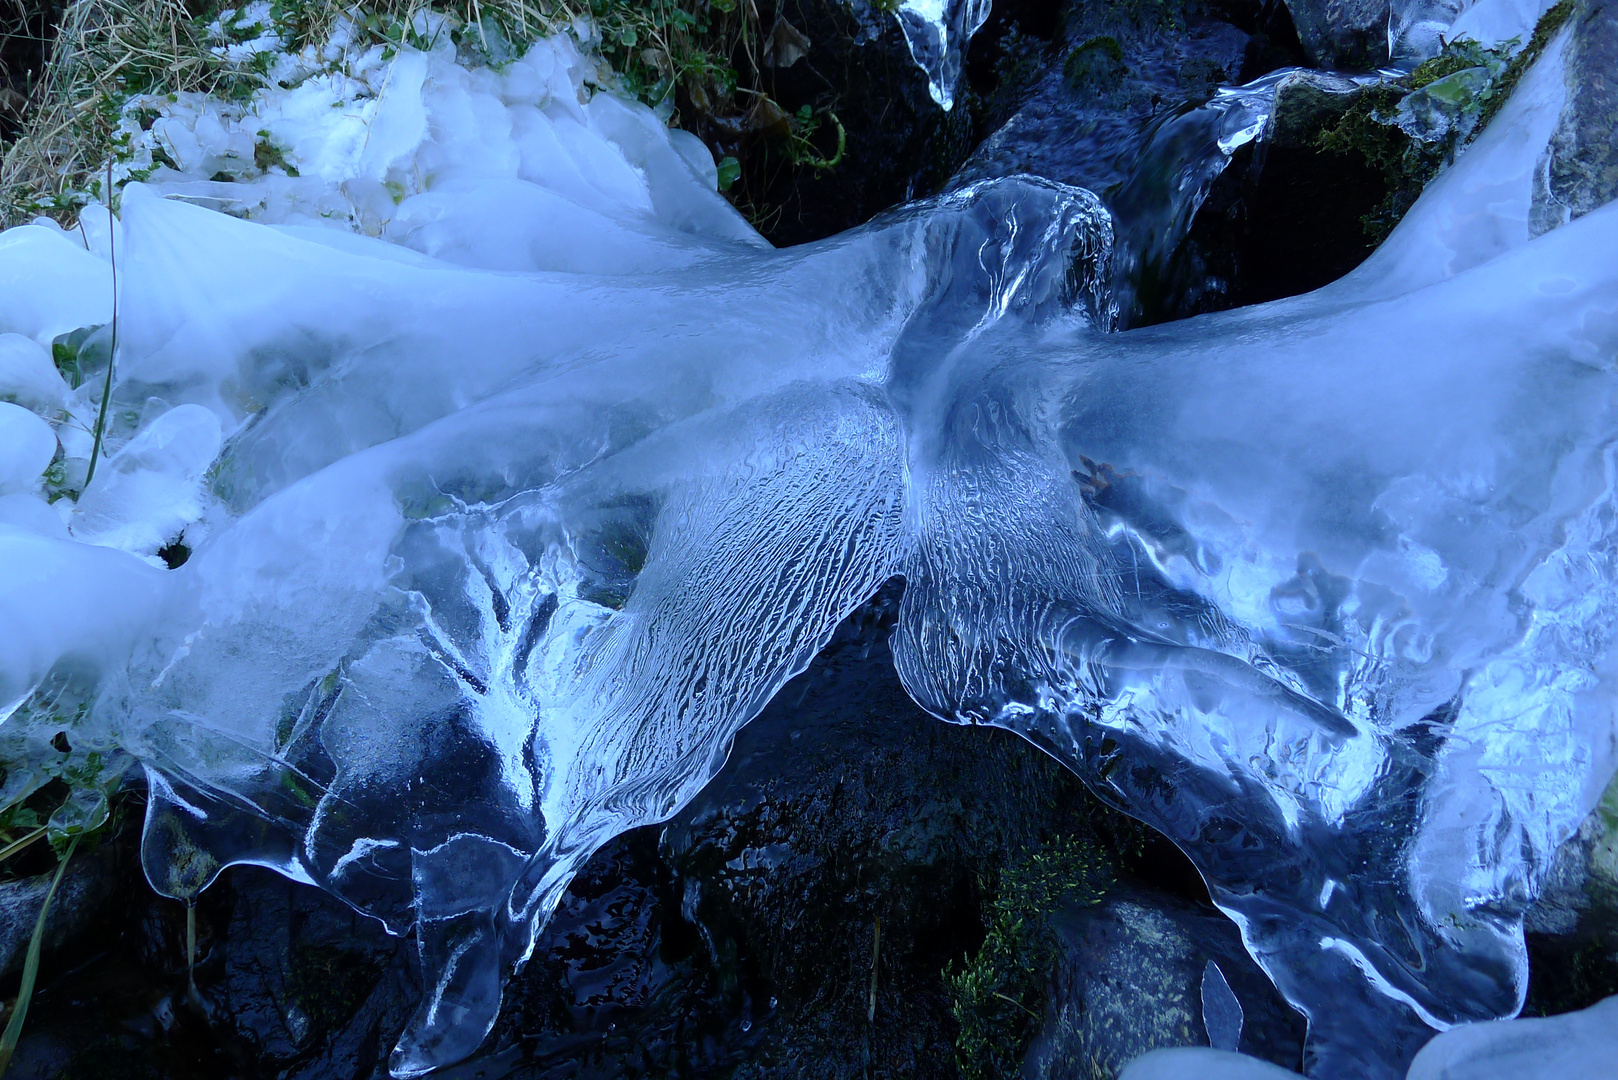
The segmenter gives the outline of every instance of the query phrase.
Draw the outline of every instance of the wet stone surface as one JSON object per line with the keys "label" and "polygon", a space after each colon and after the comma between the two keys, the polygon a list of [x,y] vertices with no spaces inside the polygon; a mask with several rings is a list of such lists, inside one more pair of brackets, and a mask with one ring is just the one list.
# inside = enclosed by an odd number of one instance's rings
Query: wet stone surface
{"label": "wet stone surface", "polygon": [[1237,1049],[1298,1071],[1303,1057],[1304,1019],[1282,1001],[1244,949],[1232,923],[1204,904],[1123,885],[1097,905],[1063,913],[1058,922],[1064,952],[1054,980],[1051,1015],[1028,1054],[1024,1075],[1062,1080],[1113,1074],[1134,1057],[1160,1047],[1211,1045],[1207,1006],[1203,999],[1204,974],[1213,962],[1240,1004]]}
{"label": "wet stone surface", "polygon": [[989,177],[1028,173],[1090,189],[1101,196],[1114,216],[1120,328],[1149,325],[1289,296],[1323,286],[1357,266],[1375,247],[1361,220],[1387,196],[1386,180],[1357,156],[1323,150],[1316,139],[1353,99],[1348,80],[1322,73],[1298,73],[1278,93],[1276,122],[1262,141],[1238,147],[1183,225],[1164,209],[1192,197],[1185,171],[1209,144],[1218,119],[1199,110],[1220,85],[1247,83],[1278,69],[1309,63],[1286,5],[1234,2],[1214,4],[1109,0],[1108,4],[1065,4],[1050,43],[1019,79],[1003,81],[997,91],[1001,116],[950,182],[951,188]]}
{"label": "wet stone surface", "polygon": [[1256,20],[1196,5],[1169,3],[1160,5],[1115,0],[1100,4],[1069,4],[1064,8],[1061,31],[1047,65],[1031,83],[1019,108],[978,147],[951,183],[956,186],[985,178],[1027,173],[1089,189],[1106,199],[1132,175],[1141,149],[1162,122],[1207,100],[1217,86],[1265,73],[1245,61],[1252,36],[1237,23],[1256,28]]}
{"label": "wet stone surface", "polygon": [[[899,593],[894,585],[844,623],[831,645],[738,737],[724,771],[672,822],[627,833],[599,852],[574,882],[527,965],[508,982],[502,1016],[478,1057],[441,1074],[449,1080],[638,1077],[940,1077],[1010,1075],[960,1067],[957,974],[979,953],[1004,874],[1029,852],[1077,841],[1111,863],[1101,899],[1053,910],[1045,921],[1056,947],[1035,976],[1039,1022],[1006,1032],[1025,1075],[1050,1079],[1108,1077],[1134,1056],[1157,1047],[1209,1045],[1205,975],[1212,962],[1240,1004],[1239,1050],[1295,1070],[1302,1059],[1303,1025],[1244,952],[1235,927],[1209,904],[1196,873],[1175,849],[1101,806],[1045,754],[1006,732],[946,725],[918,711],[898,685],[886,644]],[[327,895],[256,867],[232,868],[195,906],[195,991],[188,985],[186,908],[149,892],[132,860],[136,830],[128,827],[87,870],[87,897],[71,934],[49,951],[12,1075],[20,1078],[377,1080],[420,992],[412,940],[397,938]],[[1558,880],[1532,925],[1530,1012],[1561,1012],[1612,993],[1611,807],[1605,805],[1564,851]]]}
{"label": "wet stone surface", "polygon": [[[1168,1015],[1194,1018],[1169,1032],[1155,1016],[1117,1014],[1083,1044],[1113,1062],[1168,1039],[1204,1043],[1196,973],[1214,955],[1251,1018],[1285,1010],[1262,981],[1246,977],[1234,928],[1199,898],[1196,874],[1167,844],[1147,842],[1134,824],[1101,808],[1074,779],[1041,752],[1006,732],[949,726],[919,712],[900,688],[885,645],[898,594],[891,588],[846,623],[831,646],[738,738],[726,768],[693,804],[667,825],[634,831],[601,850],[575,882],[525,968],[508,983],[502,1016],[479,1058],[446,1073],[458,1080],[480,1077],[956,1077],[954,993],[947,977],[975,953],[984,937],[986,905],[1006,864],[1058,836],[1083,837],[1116,854],[1119,878],[1104,904],[1054,919],[1064,958],[1050,977],[1052,1032],[1077,1008],[1151,992]],[[411,941],[395,939],[330,897],[259,868],[233,867],[196,905],[195,995],[187,989],[185,908],[152,895],[127,866],[94,934],[48,956],[13,1076],[377,1078],[419,994]],[[1296,1056],[1296,1018],[1264,1028],[1249,1022],[1251,1050],[1282,1061]],[[1153,945],[1105,929],[1120,921],[1148,927]]]}
{"label": "wet stone surface", "polygon": [[[925,74],[914,64],[896,19],[867,0],[766,0],[758,5],[761,26],[789,26],[803,54],[762,71],[762,88],[786,115],[807,111],[822,118],[806,145],[782,139],[777,126],[694,117],[681,121],[718,155],[735,154],[745,163],[731,198],[774,245],[785,246],[829,237],[864,222],[887,208],[936,193],[988,132],[1002,121],[1026,80],[1045,62],[1059,5],[1028,0],[998,0],[988,21],[971,42],[958,106],[946,113],[931,100]],[[815,157],[835,167],[806,166]],[[836,157],[841,131],[842,156]]]}
{"label": "wet stone surface", "polygon": [[1575,6],[1571,20],[1567,78],[1570,95],[1552,140],[1543,188],[1535,193],[1534,230],[1539,233],[1587,213],[1618,196],[1618,147],[1612,135],[1618,122],[1618,4],[1610,0],[1585,0]]}
{"label": "wet stone surface", "polygon": [[1371,70],[1388,61],[1388,33],[1390,6],[1389,0],[1287,0],[1287,5],[1306,53],[1314,66],[1360,71]]}

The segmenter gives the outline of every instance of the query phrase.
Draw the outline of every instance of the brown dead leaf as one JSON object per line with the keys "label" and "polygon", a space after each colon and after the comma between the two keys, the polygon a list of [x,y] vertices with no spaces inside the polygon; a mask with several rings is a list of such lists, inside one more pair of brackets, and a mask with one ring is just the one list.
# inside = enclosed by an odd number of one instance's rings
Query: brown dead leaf
{"label": "brown dead leaf", "polygon": [[650,69],[656,72],[661,77],[667,78],[673,74],[674,69],[672,61],[668,53],[660,48],[646,48],[641,51],[640,56],[641,61]]}
{"label": "brown dead leaf", "polygon": [[748,111],[744,121],[746,129],[752,133],[774,139],[784,139],[790,137],[791,129],[789,116],[777,103],[767,96],[760,95]]}
{"label": "brown dead leaf", "polygon": [[811,47],[809,39],[800,31],[784,19],[778,19],[771,32],[762,59],[765,67],[788,68],[805,56]]}

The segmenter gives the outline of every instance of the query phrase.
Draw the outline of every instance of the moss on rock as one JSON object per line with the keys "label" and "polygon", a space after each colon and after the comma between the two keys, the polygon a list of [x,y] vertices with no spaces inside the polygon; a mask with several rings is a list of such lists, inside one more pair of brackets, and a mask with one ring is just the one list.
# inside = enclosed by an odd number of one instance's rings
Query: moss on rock
{"label": "moss on rock", "polygon": [[1003,869],[986,913],[985,939],[978,952],[948,979],[954,996],[953,1011],[960,1028],[956,1040],[957,1061],[963,1080],[985,1080],[1017,1076],[1025,1048],[1043,1024],[1050,977],[1057,960],[1058,943],[1050,918],[1067,907],[1098,904],[1113,881],[1118,867],[1112,854],[1088,836],[1063,836],[1024,854]]}
{"label": "moss on rock", "polygon": [[1336,121],[1316,136],[1316,146],[1326,152],[1359,158],[1382,174],[1387,192],[1381,203],[1361,220],[1367,237],[1377,244],[1391,232],[1428,184],[1467,145],[1481,133],[1572,12],[1574,0],[1562,0],[1542,16],[1527,44],[1513,55],[1509,44],[1489,50],[1468,39],[1449,43],[1442,52],[1403,77],[1386,80],[1364,89]]}

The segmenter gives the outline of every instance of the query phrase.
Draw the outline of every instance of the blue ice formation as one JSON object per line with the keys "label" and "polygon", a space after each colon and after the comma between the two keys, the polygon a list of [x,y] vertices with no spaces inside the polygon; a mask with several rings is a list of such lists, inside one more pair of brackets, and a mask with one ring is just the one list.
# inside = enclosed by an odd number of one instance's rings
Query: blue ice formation
{"label": "blue ice formation", "polygon": [[[771,250],[715,192],[712,159],[638,105],[580,92],[584,57],[559,40],[498,71],[457,67],[451,51],[370,55],[244,106],[179,98],[146,133],[176,165],[126,187],[118,221],[87,209],[82,235],[35,223],[0,234],[0,397],[0,663],[6,725],[26,730],[67,683],[95,689],[74,741],[134,754],[151,787],[142,858],[157,890],[188,899],[233,863],[257,863],[325,889],[418,941],[427,992],[391,1063],[411,1077],[471,1054],[497,1017],[502,983],[583,861],[615,834],[674,815],[722,765],[731,738],[884,581],[906,579],[893,653],[906,690],[941,719],[1017,731],[1184,849],[1279,990],[1307,1015],[1316,1076],[1388,1076],[1434,1028],[1515,1013],[1525,990],[1521,920],[1556,847],[1588,812],[1614,768],[1618,590],[1618,207],[1529,238],[1534,175],[1565,94],[1553,46],[1479,141],[1431,187],[1376,256],[1342,281],[1309,295],[1153,328],[1109,334],[1112,224],[1089,191],[1020,178],[982,181],[814,245]],[[59,334],[107,323],[116,263],[119,339],[107,460],[76,504],[41,497],[83,463],[94,384],[51,385],[39,355]],[[280,140],[299,174],[245,165],[262,130]],[[182,532],[196,553],[177,571],[155,569],[158,546]]]}
{"label": "blue ice formation", "polygon": [[992,0],[904,0],[894,11],[913,60],[927,76],[930,96],[945,112],[953,108],[970,40],[986,21],[992,8]]}

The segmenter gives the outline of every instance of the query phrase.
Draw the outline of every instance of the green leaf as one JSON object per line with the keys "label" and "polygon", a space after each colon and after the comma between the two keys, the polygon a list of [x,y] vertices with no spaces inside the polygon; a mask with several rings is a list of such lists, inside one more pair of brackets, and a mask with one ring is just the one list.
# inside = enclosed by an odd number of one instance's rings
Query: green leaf
{"label": "green leaf", "polygon": [[98,829],[108,820],[110,813],[109,801],[106,793],[98,788],[80,787],[72,790],[66,800],[52,813],[47,825],[51,841],[57,845],[70,840],[75,843],[80,836]]}
{"label": "green leaf", "polygon": [[61,341],[55,341],[52,345],[52,355],[55,365],[59,371],[69,378],[72,388],[77,389],[81,383],[82,377],[78,367],[78,356],[77,349]]}
{"label": "green leaf", "polygon": [[740,166],[738,160],[732,156],[727,156],[718,161],[718,190],[726,191],[736,182],[740,174]]}

